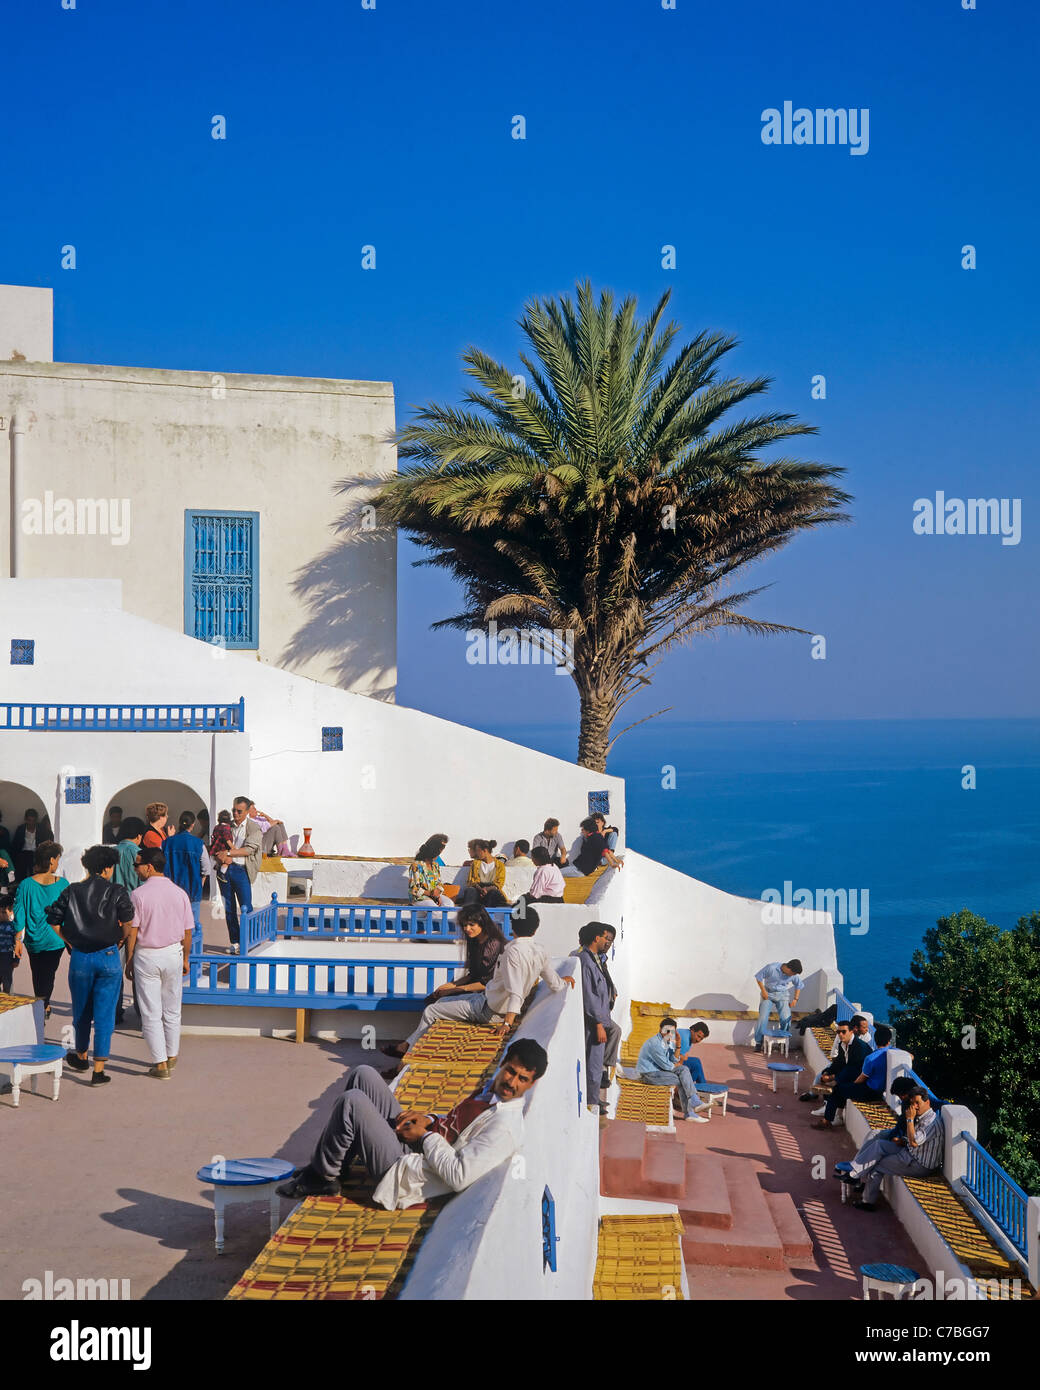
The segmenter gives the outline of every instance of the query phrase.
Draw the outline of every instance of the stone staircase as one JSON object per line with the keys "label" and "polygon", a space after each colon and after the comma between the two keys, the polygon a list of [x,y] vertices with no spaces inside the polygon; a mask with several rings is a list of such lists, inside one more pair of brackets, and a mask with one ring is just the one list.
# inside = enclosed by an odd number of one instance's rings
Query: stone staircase
{"label": "stone staircase", "polygon": [[601,1192],[607,1196],[675,1203],[683,1226],[682,1249],[687,1269],[698,1266],[759,1270],[783,1270],[787,1265],[812,1258],[812,1241],[788,1193],[764,1191],[753,1160],[687,1151],[685,1137],[694,1138],[693,1127],[680,1123],[675,1133],[652,1132],[637,1122],[613,1121],[604,1128],[601,1138]]}

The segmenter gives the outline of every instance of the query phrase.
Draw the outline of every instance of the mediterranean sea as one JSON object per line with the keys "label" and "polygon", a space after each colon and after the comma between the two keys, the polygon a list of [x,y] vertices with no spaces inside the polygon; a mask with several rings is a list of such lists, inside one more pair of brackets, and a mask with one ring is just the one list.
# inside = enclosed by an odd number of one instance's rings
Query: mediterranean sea
{"label": "mediterranean sea", "polygon": [[[869,890],[868,931],[851,922],[835,927],[838,959],[849,996],[882,1018],[890,1004],[884,987],[893,976],[908,975],[913,951],[937,919],[966,907],[1005,929],[1040,907],[1040,720],[842,721],[697,723],[670,720],[665,715],[623,735],[607,763],[609,772],[626,778],[629,847],[728,892],[757,899],[766,890],[855,891],[857,904]],[[577,745],[574,725],[488,727],[489,732],[572,761]],[[698,991],[695,954],[690,953],[691,992]],[[545,815],[561,815],[547,787]],[[517,826],[509,833],[529,837],[538,826]]]}

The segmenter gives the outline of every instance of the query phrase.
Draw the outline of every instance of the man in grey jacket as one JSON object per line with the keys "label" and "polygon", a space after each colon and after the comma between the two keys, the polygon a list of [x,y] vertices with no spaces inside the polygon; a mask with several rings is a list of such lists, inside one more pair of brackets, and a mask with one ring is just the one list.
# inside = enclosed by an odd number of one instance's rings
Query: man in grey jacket
{"label": "man in grey jacket", "polygon": [[248,812],[251,801],[247,796],[238,796],[233,800],[232,813],[234,828],[234,841],[231,848],[216,856],[227,869],[226,880],[220,884],[226,909],[229,938],[233,951],[237,950],[239,939],[239,911],[249,912],[253,911],[252,896],[252,885],[258,873],[262,856],[262,833],[258,824],[249,818]]}
{"label": "man in grey jacket", "polygon": [[579,929],[579,948],[571,954],[579,959],[582,979],[585,1032],[586,1075],[589,1109],[606,1113],[601,1097],[606,1085],[605,1050],[613,1024],[611,1016],[609,983],[598,958],[608,947],[611,940],[611,928],[601,922],[589,922]]}

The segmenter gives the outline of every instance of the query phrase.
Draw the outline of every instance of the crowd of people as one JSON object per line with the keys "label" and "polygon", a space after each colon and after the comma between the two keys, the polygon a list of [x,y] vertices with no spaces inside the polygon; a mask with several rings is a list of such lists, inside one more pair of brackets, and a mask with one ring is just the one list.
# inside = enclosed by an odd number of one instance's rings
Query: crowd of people
{"label": "crowd of people", "polygon": [[[941,1114],[942,1102],[911,1078],[903,1077],[895,1079],[890,1090],[900,1103],[901,1112],[894,1127],[873,1135],[857,1153],[849,1168],[835,1168],[835,1176],[850,1186],[855,1209],[873,1213],[885,1174],[921,1178],[943,1167],[944,1135]],[[814,1129],[828,1130],[843,1124],[848,1102],[886,1104],[888,1053],[894,1042],[893,1030],[884,1024],[874,1024],[862,1013],[836,1022],[837,1006],[833,1005],[827,1010],[806,1016],[795,1025],[803,1036],[808,1027],[835,1025],[836,1032],[827,1062],[800,1098],[801,1102],[823,1101],[812,1113]],[[767,963],[756,975],[761,999],[754,1039],[755,1049],[761,1052],[773,1009],[777,1012],[780,1032],[792,1033],[791,1014],[803,987],[800,960]]]}
{"label": "crowd of people", "polygon": [[12,835],[0,825],[0,992],[13,992],[15,968],[28,957],[34,996],[43,1002],[45,1019],[50,1019],[56,974],[63,956],[68,955],[74,1044],[65,1055],[71,1069],[92,1072],[91,1084],[105,1085],[113,1030],[123,1021],[124,977],[129,980],[151,1062],[148,1075],[167,1080],[178,1064],[182,990],[193,939],[201,940],[200,910],[207,879],[214,874],[222,896],[232,951],[238,948],[240,911],[252,911],[252,889],[266,844],[288,846],[283,822],[259,812],[249,797],[238,796],[210,833],[208,812],[183,811],[173,828],[167,803],[148,803],[141,817],[125,815],[118,805],[110,807],[101,842],[82,854],[83,880],[71,883],[57,872],[65,849],[54,840],[45,818],[30,809]]}
{"label": "crowd of people", "polygon": [[416,906],[479,906],[494,908],[515,906],[505,893],[506,868],[529,868],[533,872],[530,886],[516,901],[528,903],[563,903],[566,877],[587,876],[603,865],[621,870],[624,861],[614,854],[619,834],[617,827],[607,825],[604,815],[596,813],[580,822],[579,835],[569,851],[560,833],[558,820],[550,817],[532,840],[515,839],[511,856],[496,855],[497,841],[477,838],[467,841],[468,858],[462,864],[469,869],[464,885],[445,884],[441,871],[445,866],[444,852],[450,838],[444,834],[431,835],[419,848],[408,867],[409,901]]}

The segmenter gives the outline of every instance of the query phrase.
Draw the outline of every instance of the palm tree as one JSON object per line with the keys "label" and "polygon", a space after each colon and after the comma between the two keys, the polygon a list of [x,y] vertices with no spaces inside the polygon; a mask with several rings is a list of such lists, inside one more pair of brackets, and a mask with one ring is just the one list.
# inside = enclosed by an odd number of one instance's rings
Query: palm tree
{"label": "palm tree", "polygon": [[480,385],[464,393],[465,409],[428,403],[397,436],[399,457],[412,465],[384,483],[375,501],[381,520],[397,525],[430,553],[417,563],[440,567],[458,578],[466,597],[466,610],[434,625],[473,629],[501,619],[544,632],[567,632],[565,659],[580,696],[579,763],[602,772],[616,737],[611,730],[623,706],[650,683],[650,673],[668,649],[718,627],[737,627],[758,634],[805,631],[755,619],[736,610],[761,589],[729,592],[733,572],[787,543],[798,531],[848,519],[840,507],[851,499],[832,482],[845,470],[791,458],[763,461],[759,451],[789,437],[816,432],[791,415],[774,413],[721,422],[726,413],[769,388],[768,378],[719,377],[719,364],[737,340],[718,333],[702,333],[666,360],[680,325],[662,320],[670,295],[663,295],[644,323],[638,321],[634,298],[622,301],[579,284],[576,305],[569,296],[530,301],[519,324],[531,349],[519,355],[525,374],[520,376],[473,346],[462,355],[467,371]]}

